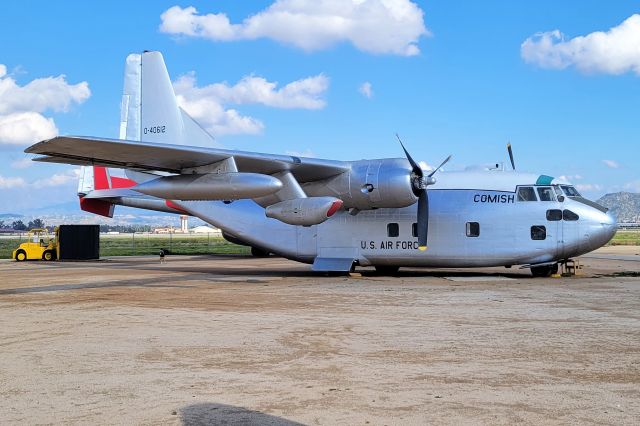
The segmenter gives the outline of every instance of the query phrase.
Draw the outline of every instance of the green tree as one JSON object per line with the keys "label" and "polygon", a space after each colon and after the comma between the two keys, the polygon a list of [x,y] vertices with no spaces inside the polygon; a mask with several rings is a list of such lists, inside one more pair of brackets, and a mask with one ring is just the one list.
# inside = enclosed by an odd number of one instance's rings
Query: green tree
{"label": "green tree", "polygon": [[21,221],[23,220],[17,220],[12,223],[12,227],[14,230],[23,231],[27,229],[27,226]]}
{"label": "green tree", "polygon": [[28,223],[27,228],[30,229],[39,228],[43,228],[45,227],[45,223],[40,218],[36,218]]}

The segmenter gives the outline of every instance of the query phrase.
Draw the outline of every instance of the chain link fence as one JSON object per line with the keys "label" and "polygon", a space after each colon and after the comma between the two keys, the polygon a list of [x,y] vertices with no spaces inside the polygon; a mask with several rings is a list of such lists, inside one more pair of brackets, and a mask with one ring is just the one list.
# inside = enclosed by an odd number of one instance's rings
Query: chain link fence
{"label": "chain link fence", "polygon": [[[224,254],[250,254],[250,248],[231,243],[223,239],[219,233],[193,234],[185,234],[173,233],[161,234],[147,233],[111,234],[100,234],[100,256],[158,255],[161,248],[165,250],[169,255]],[[22,243],[27,241],[27,232],[0,236],[0,258],[6,259],[11,258],[11,253]]]}

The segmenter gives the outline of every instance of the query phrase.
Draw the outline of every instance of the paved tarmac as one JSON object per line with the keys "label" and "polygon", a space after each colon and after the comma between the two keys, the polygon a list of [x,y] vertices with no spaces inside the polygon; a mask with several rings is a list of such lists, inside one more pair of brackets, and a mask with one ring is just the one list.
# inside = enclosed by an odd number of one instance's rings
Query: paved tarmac
{"label": "paved tarmac", "polygon": [[382,277],[366,267],[349,277],[315,275],[308,266],[273,257],[264,259],[228,256],[169,256],[164,266],[154,257],[121,257],[92,262],[0,262],[0,424],[479,424],[639,424],[640,408],[640,247],[608,247],[581,259],[583,275],[571,278],[531,278],[527,270],[498,268],[433,270],[403,269],[394,277]]}

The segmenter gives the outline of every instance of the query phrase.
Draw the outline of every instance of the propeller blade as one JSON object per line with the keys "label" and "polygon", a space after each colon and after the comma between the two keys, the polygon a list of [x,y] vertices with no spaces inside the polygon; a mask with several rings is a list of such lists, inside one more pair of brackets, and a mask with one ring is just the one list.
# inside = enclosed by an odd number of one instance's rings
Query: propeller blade
{"label": "propeller blade", "polygon": [[514,171],[516,170],[514,160],[514,158],[511,145],[509,142],[507,145],[507,148],[511,164]]}
{"label": "propeller blade", "polygon": [[419,177],[423,177],[423,172],[421,168],[413,159],[406,149],[400,138],[398,134],[396,132],[396,136],[402,147],[408,160],[411,164],[413,173]]}
{"label": "propeller blade", "polygon": [[423,251],[427,249],[428,230],[429,208],[429,204],[427,190],[422,190],[419,195],[418,199],[417,218],[417,227],[419,250]]}
{"label": "propeller blade", "polygon": [[428,175],[428,177],[431,177],[441,168],[452,158],[452,155],[449,155],[441,164]]}

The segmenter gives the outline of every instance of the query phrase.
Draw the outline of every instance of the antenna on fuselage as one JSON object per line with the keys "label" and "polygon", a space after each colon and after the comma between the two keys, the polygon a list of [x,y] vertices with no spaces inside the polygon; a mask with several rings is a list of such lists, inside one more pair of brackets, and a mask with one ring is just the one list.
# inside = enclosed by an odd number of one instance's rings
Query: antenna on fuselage
{"label": "antenna on fuselage", "polygon": [[514,158],[511,145],[510,142],[507,144],[507,148],[511,164],[514,171],[516,170],[514,160]]}

